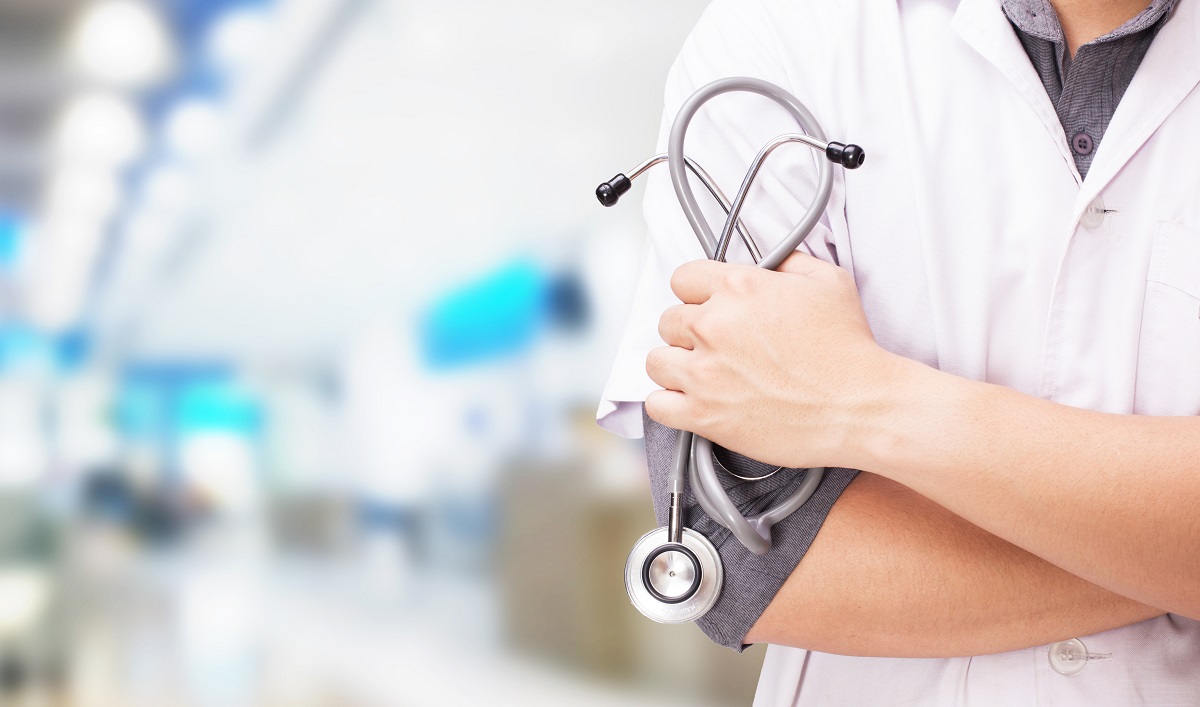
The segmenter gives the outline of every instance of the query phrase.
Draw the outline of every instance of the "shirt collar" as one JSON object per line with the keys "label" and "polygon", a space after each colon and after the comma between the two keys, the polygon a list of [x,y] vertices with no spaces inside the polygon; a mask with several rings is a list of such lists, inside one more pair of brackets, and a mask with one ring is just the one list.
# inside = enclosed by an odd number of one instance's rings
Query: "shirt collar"
{"label": "shirt collar", "polygon": [[[1005,14],[1016,27],[1026,34],[1055,43],[1064,43],[1065,39],[1062,28],[1056,13],[1049,0],[1002,0],[1001,4]],[[1110,41],[1143,31],[1156,23],[1171,12],[1177,0],[1150,0],[1148,6],[1139,14],[1111,32],[1090,43],[1098,43]]]}

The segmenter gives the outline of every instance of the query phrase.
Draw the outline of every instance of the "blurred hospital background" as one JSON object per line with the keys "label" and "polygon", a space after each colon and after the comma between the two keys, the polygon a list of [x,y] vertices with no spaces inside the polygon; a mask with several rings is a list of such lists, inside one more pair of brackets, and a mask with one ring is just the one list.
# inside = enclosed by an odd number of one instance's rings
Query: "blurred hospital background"
{"label": "blurred hospital background", "polygon": [[732,705],[749,703],[762,653],[715,649],[692,626],[662,627],[640,618],[625,599],[621,570],[628,548],[653,523],[640,445],[606,435],[591,420],[628,306],[645,237],[639,207],[602,210],[591,195],[595,185],[653,152],[666,71],[706,0],[38,0],[0,0],[0,704],[35,707],[346,707],[388,705]]}

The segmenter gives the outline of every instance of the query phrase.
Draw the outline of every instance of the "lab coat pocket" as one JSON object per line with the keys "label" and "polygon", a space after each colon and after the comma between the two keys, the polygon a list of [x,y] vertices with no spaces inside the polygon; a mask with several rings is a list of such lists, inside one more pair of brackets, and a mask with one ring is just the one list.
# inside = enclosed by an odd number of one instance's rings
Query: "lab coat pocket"
{"label": "lab coat pocket", "polygon": [[1139,349],[1135,413],[1150,415],[1200,415],[1200,232],[1175,222],[1161,222],[1156,230],[1148,275]]}

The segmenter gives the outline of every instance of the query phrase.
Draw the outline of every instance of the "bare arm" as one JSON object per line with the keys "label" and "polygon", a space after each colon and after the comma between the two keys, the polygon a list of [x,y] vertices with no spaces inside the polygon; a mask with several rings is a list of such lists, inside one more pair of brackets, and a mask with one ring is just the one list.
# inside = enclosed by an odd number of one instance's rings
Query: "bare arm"
{"label": "bare arm", "polygon": [[978,526],[1078,576],[1118,593],[1190,618],[1200,614],[1200,418],[1115,415],[1072,408],[996,386],[958,378],[901,358],[901,373],[890,394],[894,402],[873,416],[860,443],[863,466],[892,478]]}
{"label": "bare arm", "polygon": [[1039,645],[1131,624],[1164,613],[1099,588],[985,532],[903,486],[879,476],[861,473],[842,495],[807,554],[747,636],[746,642],[767,642],[841,654],[898,657],[938,657],[988,654]]}
{"label": "bare arm", "polygon": [[673,275],[672,287],[684,303],[664,313],[659,329],[669,346],[651,352],[646,364],[652,378],[665,388],[646,398],[647,414],[668,426],[694,431],[727,448],[765,462],[792,467],[829,466],[865,469],[890,478],[986,531],[1070,573],[1117,594],[1185,616],[1200,616],[1200,417],[1157,417],[1107,414],[1070,407],[997,386],[957,377],[887,352],[875,344],[850,274],[803,254],[795,254],[776,272],[706,261],[684,264]]}

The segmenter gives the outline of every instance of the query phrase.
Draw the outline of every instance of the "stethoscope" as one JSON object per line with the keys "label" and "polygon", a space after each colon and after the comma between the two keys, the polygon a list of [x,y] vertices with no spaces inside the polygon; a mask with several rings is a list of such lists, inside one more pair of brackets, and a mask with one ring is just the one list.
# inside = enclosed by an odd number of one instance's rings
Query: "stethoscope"
{"label": "stethoscope", "polygon": [[[667,162],[673,187],[685,215],[708,258],[724,262],[735,229],[758,266],[774,270],[805,241],[828,205],[832,184],[831,161],[853,170],[865,162],[865,152],[858,146],[826,141],[819,123],[800,101],[778,86],[757,78],[723,78],[701,88],[683,104],[670,133],[667,153],[645,160],[627,175],[620,174],[596,188],[596,196],[603,205],[612,206],[630,189],[632,181],[656,164]],[[659,623],[681,623],[696,620],[710,610],[720,596],[723,583],[722,563],[714,545],[704,535],[683,526],[682,510],[686,483],[704,512],[726,528],[753,554],[765,554],[771,546],[771,527],[797,510],[812,496],[824,476],[824,468],[807,469],[799,487],[782,502],[750,517],[743,516],[728,496],[717,475],[718,466],[730,474],[715,458],[712,442],[698,435],[679,431],[669,483],[668,526],[653,529],[634,544],[625,567],[625,585],[631,601],[640,612]],[[684,146],[688,126],[703,105],[717,96],[732,92],[749,92],[769,98],[788,111],[805,133],[780,135],[764,146],[753,160],[734,199],[730,201],[700,165],[685,155]],[[738,214],[763,164],[775,149],[786,143],[800,143],[825,153],[826,160],[817,159],[818,181],[816,194],[803,217],[776,247],[764,255]],[[686,175],[692,171],[728,216],[719,238],[715,237],[700,208]],[[782,470],[778,466],[758,476],[734,475],[745,481],[760,481]]]}

